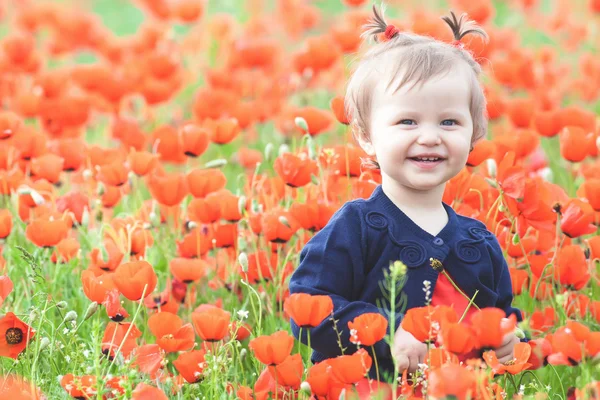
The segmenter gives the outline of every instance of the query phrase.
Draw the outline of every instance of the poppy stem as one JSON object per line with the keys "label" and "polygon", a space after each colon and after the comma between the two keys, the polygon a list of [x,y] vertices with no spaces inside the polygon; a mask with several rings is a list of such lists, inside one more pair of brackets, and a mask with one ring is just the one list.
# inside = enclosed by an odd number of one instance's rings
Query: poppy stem
{"label": "poppy stem", "polygon": [[[472,305],[476,307],[478,309],[480,309],[473,301],[475,297],[478,292],[478,289],[474,294],[473,298],[469,298],[456,284],[450,276],[444,269],[442,272],[456,290],[464,297],[468,300],[469,300],[469,303],[465,311],[465,315],[466,314],[466,310]],[[463,316],[464,318],[464,313]]]}
{"label": "poppy stem", "polygon": [[376,353],[374,347],[374,345],[371,345],[372,352],[376,370],[376,379],[379,385],[380,378],[379,371],[378,363]]}
{"label": "poppy stem", "polygon": [[[471,306],[472,305],[474,305],[474,300],[479,291],[480,290],[476,290],[475,294],[473,296],[470,300],[461,317],[458,322],[461,323],[462,321],[466,316],[467,312]],[[475,306],[478,310],[480,308],[475,305]]]}

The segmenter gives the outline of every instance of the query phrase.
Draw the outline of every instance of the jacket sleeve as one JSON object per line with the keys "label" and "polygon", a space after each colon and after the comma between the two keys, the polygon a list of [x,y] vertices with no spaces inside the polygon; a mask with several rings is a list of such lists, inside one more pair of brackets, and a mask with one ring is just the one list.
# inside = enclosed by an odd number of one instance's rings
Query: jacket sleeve
{"label": "jacket sleeve", "polygon": [[[338,337],[330,316],[318,326],[310,329],[310,342],[313,349],[329,358],[344,354],[352,354],[357,350],[357,346],[349,341],[349,333],[348,322],[364,313],[379,313],[387,318],[386,312],[373,304],[355,300],[364,284],[366,255],[367,230],[359,206],[351,202],[346,204],[334,214],[328,224],[313,236],[301,251],[299,266],[293,274],[289,284],[290,293],[307,293],[313,295],[329,295],[334,304],[333,317],[336,321],[337,330],[340,334],[339,340],[345,349],[343,353],[338,342]],[[377,358],[391,358],[390,346],[383,339],[373,345]],[[302,337],[299,338],[299,328],[293,320],[290,320],[293,335],[307,345],[308,329],[302,329]],[[387,334],[395,332],[403,316],[397,314],[395,327],[388,326]]]}

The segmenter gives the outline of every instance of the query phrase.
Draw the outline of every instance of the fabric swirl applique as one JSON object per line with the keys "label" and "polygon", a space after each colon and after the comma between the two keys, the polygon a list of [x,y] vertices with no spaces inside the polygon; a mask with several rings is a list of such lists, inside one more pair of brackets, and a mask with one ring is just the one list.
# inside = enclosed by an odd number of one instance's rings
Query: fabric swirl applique
{"label": "fabric swirl applique", "polygon": [[495,236],[490,231],[484,228],[474,227],[472,227],[468,229],[469,234],[474,238],[477,239],[491,239]]}
{"label": "fabric swirl applique", "polygon": [[371,227],[378,230],[383,230],[387,228],[388,226],[388,222],[386,216],[378,212],[372,211],[366,214],[366,223]]}
{"label": "fabric swirl applique", "polygon": [[417,242],[413,241],[403,241],[398,243],[402,248],[399,256],[403,263],[407,266],[411,268],[417,267],[421,265],[426,261],[427,257],[426,250],[422,245]]}
{"label": "fabric swirl applique", "polygon": [[458,258],[462,261],[468,263],[477,263],[481,259],[482,255],[477,245],[482,242],[481,240],[477,241],[467,239],[458,241],[455,246],[455,252]]}

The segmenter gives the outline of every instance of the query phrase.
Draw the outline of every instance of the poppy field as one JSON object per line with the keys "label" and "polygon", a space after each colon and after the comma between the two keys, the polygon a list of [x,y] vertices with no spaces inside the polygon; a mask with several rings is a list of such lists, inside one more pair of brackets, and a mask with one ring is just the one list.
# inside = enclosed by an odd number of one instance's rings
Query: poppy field
{"label": "poppy field", "polygon": [[[344,86],[359,54],[370,46],[359,37],[374,2],[363,0],[13,0],[0,3],[0,399],[358,399],[355,385],[377,361],[370,356],[373,344],[389,340],[387,318],[367,315],[337,329],[353,343],[339,357],[312,365],[309,347],[292,336],[290,318],[307,331],[333,315],[330,298],[289,293],[288,284],[304,245],[347,200],[369,197],[382,179],[378,171],[366,168],[360,160],[366,156],[353,139],[344,108]],[[463,43],[483,66],[490,136],[475,146],[463,171],[447,184],[443,200],[459,213],[482,221],[499,239],[509,266],[515,300],[525,319],[517,327],[529,341],[516,345],[513,362],[500,363],[493,350],[508,331],[496,309],[479,309],[468,327],[451,308],[438,306],[395,311],[405,315],[401,326],[423,342],[439,339],[443,346],[430,349],[428,360],[412,379],[400,371],[393,385],[405,398],[510,399],[600,399],[600,0],[387,0],[387,17],[399,28],[452,42],[452,33],[440,18],[451,9],[469,14],[491,36],[488,44],[475,37]],[[389,266],[393,288],[408,272],[400,261]],[[459,356],[475,351],[481,356],[459,362]],[[374,389],[371,398],[391,398]]]}

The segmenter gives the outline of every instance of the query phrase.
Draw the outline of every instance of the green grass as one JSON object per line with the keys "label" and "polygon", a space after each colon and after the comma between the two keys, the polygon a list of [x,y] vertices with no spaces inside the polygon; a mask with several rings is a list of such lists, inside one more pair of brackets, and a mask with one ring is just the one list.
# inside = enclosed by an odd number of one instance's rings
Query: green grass
{"label": "green grass", "polygon": [[[102,238],[97,228],[77,227],[76,232],[81,244],[81,257],[66,264],[50,263],[50,250],[37,248],[25,238],[26,225],[16,217],[16,197],[2,199],[15,215],[13,231],[4,246],[3,256],[7,261],[7,272],[16,287],[3,304],[4,312],[13,311],[36,330],[36,338],[18,360],[0,357],[0,374],[16,373],[32,381],[50,399],[69,398],[58,380],[67,373],[78,375],[90,374],[103,379],[108,375],[125,377],[126,399],[137,383],[148,380],[120,358],[112,365],[101,353],[101,342],[108,319],[103,307],[85,320],[90,301],[82,294],[80,274],[89,264],[88,255],[92,248],[101,246]],[[205,280],[196,285],[197,294],[196,305],[223,300],[223,307],[232,312],[232,319],[238,319],[237,310],[250,310],[250,322],[260,332],[267,334],[280,330],[288,330],[288,324],[277,311],[276,287],[266,287],[265,294],[259,296],[263,308],[259,311],[256,293],[232,277],[232,288],[210,288]],[[225,387],[229,381],[253,386],[263,367],[248,351],[245,357],[240,356],[243,347],[247,352],[247,341],[240,345],[233,341],[226,344],[220,352],[221,360],[209,360],[210,372],[201,384],[187,385],[172,398],[183,399],[201,398],[214,399],[227,398]],[[532,374],[518,376],[528,395],[538,392],[547,392],[550,399],[566,399],[569,387],[581,387],[600,378],[598,362],[588,362],[574,367],[546,367]],[[129,0],[98,0],[90,2],[92,11],[99,16],[104,24],[116,34],[122,36],[135,34],[145,19],[144,13]],[[159,280],[157,291],[163,290],[170,275],[169,260],[177,255],[175,243],[178,234],[172,227],[162,226],[155,231],[155,245],[148,250],[146,258],[154,267]],[[506,1],[496,0],[495,24],[517,29],[522,33],[522,45],[533,48],[557,44],[550,36],[526,27],[523,18],[513,12]],[[555,182],[574,196],[577,185],[560,156],[557,139],[544,140],[542,146],[549,159]],[[171,103],[157,107],[158,120],[168,122],[173,106],[183,108],[186,116],[191,115],[189,107],[197,88],[204,83],[200,75],[197,81],[180,91]],[[297,149],[299,141],[282,138],[272,122],[259,126],[259,140],[249,146],[262,150],[270,143],[276,152],[283,143]],[[123,304],[131,316],[127,321],[134,322],[143,333],[137,343],[154,343],[155,339],[147,327],[148,309],[126,300]],[[135,214],[149,194],[141,184],[114,209],[114,216]],[[208,1],[208,15],[220,12],[233,14],[241,21],[246,20],[241,1]],[[241,188],[246,178],[241,166],[231,163],[224,167],[228,179],[227,188],[236,194],[243,195]],[[243,141],[239,138],[229,145],[211,147],[198,164],[218,158],[230,159]],[[109,124],[107,119],[100,118],[86,133],[87,143],[105,144]],[[299,103],[304,95],[312,105],[326,109],[333,92],[319,89],[309,91],[291,100]],[[327,15],[338,15],[344,8],[338,0],[320,0],[314,2]],[[530,314],[541,305],[525,294],[516,299],[516,305]],[[345,128],[341,127],[314,139],[319,147],[339,139]],[[74,63],[92,63],[97,60],[93,53],[81,50],[74,57]],[[559,310],[559,327],[568,319],[556,298],[549,302]],[[511,383],[504,378],[499,378],[509,397],[516,392]],[[592,284],[587,294],[593,299],[600,299],[599,288]],[[422,3],[431,7],[444,7],[447,2],[431,0]],[[175,35],[184,35],[190,29],[181,25],[175,27]],[[191,309],[182,309],[179,314],[189,323]],[[270,162],[260,166],[260,172],[273,172]],[[403,16],[404,9],[391,9],[389,16]],[[160,385],[166,393],[174,386],[172,380]],[[77,314],[73,321],[64,322],[69,311]],[[587,317],[585,322],[597,330],[599,325]],[[308,349],[296,342],[294,346],[307,355]],[[1,24],[0,34],[9,33],[7,25]],[[233,356],[233,363],[224,359],[225,351]],[[71,188],[68,177],[61,193]],[[171,362],[165,367],[169,372],[176,373]],[[293,253],[290,260],[297,265],[298,254]],[[240,298],[230,293],[238,289],[243,293]],[[542,7],[547,11],[551,2],[545,0]],[[600,113],[600,101],[591,107]],[[257,326],[259,313],[262,317],[262,325]],[[172,362],[176,356],[170,354],[167,359]],[[271,10],[274,6],[273,0],[267,3]]]}

